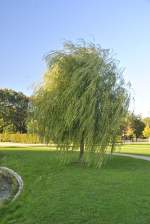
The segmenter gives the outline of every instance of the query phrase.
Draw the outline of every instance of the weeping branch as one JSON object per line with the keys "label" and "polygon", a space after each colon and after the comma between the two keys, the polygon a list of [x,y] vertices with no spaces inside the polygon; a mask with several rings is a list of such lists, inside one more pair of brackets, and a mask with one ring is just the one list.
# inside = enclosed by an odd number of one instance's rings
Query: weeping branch
{"label": "weeping branch", "polygon": [[105,155],[110,145],[112,145],[111,152],[115,149],[116,140],[120,126],[120,122],[128,110],[130,98],[129,89],[124,80],[115,60],[110,56],[109,51],[101,48],[91,43],[87,44],[84,42],[80,44],[75,44],[68,42],[64,45],[64,50],[53,52],[46,57],[48,68],[41,85],[35,91],[33,98],[34,112],[35,118],[38,123],[38,129],[40,134],[47,142],[52,141],[67,155],[71,144],[74,151],[74,146],[78,144],[80,149],[79,156],[79,161],[82,162],[86,161],[88,165],[95,164],[95,166],[100,167],[105,159]]}

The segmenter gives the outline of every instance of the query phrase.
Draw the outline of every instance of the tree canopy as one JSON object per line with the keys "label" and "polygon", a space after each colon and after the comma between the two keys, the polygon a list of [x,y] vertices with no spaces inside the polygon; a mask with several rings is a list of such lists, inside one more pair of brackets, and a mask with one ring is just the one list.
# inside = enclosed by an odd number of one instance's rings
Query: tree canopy
{"label": "tree canopy", "polygon": [[144,137],[149,138],[150,138],[150,127],[148,126],[147,125],[144,129],[143,133]]}
{"label": "tree canopy", "polygon": [[22,133],[26,132],[26,123],[28,110],[28,106],[29,98],[22,93],[21,92],[17,92],[13,90],[9,89],[0,89],[0,132],[2,132],[6,130],[9,130],[13,132],[18,132]]}
{"label": "tree canopy", "polygon": [[[89,44],[84,43],[78,44],[68,42],[64,44],[64,49],[61,51],[54,51],[47,55],[46,60],[48,67],[47,71],[40,86],[36,88],[33,98],[35,117],[38,123],[38,129],[41,137],[43,137],[48,143],[51,139],[61,150],[68,152],[70,145],[74,148],[80,146],[80,152],[79,161],[87,161],[89,166],[93,160],[92,157],[94,153],[98,153],[94,161],[97,167],[101,166],[106,150],[111,143],[113,149],[115,145],[115,140],[118,133],[121,121],[128,109],[129,102],[129,98],[128,86],[126,85],[116,61],[110,56],[109,50],[102,49],[98,46],[91,43]],[[87,153],[83,154],[85,150]]]}
{"label": "tree canopy", "polygon": [[144,124],[148,127],[150,127],[150,117],[145,117],[143,120]]}
{"label": "tree canopy", "polygon": [[131,117],[131,126],[134,132],[135,137],[137,138],[142,137],[144,128],[145,128],[145,124],[144,123],[139,115],[135,116],[137,115],[132,114]]}
{"label": "tree canopy", "polygon": [[149,117],[147,117],[143,119],[142,118],[140,115],[137,115],[133,113],[129,112],[125,118],[123,120],[121,126],[121,130],[122,136],[124,140],[128,139],[133,140],[135,137],[137,141],[137,138],[142,138],[143,136],[143,131],[145,127],[149,127]]}
{"label": "tree canopy", "polygon": [[147,117],[143,119],[144,124],[145,122],[145,127],[143,133],[144,137],[146,137],[150,138],[150,117]]}

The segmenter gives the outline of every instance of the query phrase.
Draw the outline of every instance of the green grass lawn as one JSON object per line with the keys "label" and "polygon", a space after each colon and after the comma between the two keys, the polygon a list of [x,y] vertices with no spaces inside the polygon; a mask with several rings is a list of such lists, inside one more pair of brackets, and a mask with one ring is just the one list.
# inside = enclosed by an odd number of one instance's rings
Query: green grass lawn
{"label": "green grass lawn", "polygon": [[[102,169],[80,167],[76,165],[63,165],[58,162],[56,151],[43,151],[30,150],[9,149],[5,150],[1,148],[0,155],[0,166],[6,166],[13,169],[21,175],[24,181],[24,190],[20,197],[12,204],[0,209],[0,224],[84,224],[82,223],[91,224],[150,224],[150,219],[149,205],[150,201],[150,162],[125,157],[112,157]],[[76,156],[77,152],[73,154]]]}
{"label": "green grass lawn", "polygon": [[139,155],[143,154],[142,155],[150,156],[150,144],[130,144],[126,145],[127,144],[123,145],[120,149],[116,150],[123,153],[136,154],[141,154]]}

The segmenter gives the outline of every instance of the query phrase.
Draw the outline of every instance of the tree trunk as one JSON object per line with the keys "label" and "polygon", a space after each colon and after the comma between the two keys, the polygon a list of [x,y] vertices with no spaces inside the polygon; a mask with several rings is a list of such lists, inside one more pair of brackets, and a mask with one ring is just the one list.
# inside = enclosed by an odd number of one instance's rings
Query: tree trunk
{"label": "tree trunk", "polygon": [[82,134],[82,137],[80,143],[80,148],[79,161],[82,161],[84,152],[84,134]]}

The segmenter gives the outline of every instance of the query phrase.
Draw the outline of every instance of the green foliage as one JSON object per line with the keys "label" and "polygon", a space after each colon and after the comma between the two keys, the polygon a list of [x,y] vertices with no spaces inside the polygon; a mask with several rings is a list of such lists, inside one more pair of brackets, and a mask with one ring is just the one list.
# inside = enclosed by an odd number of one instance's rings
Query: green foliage
{"label": "green foliage", "polygon": [[28,110],[28,105],[29,99],[23,93],[14,91],[10,89],[0,89],[0,132],[6,131],[13,132],[18,132],[22,133],[26,132],[26,122]]}
{"label": "green foliage", "polygon": [[150,138],[150,127],[146,126],[144,129],[143,133],[144,137],[146,137]]}
{"label": "green foliage", "polygon": [[[117,63],[111,58],[108,50],[105,50],[93,44],[75,44],[68,42],[64,46],[64,50],[50,53],[46,58],[48,69],[44,77],[42,84],[35,91],[33,98],[35,117],[38,123],[39,134],[48,142],[52,140],[57,144],[60,149],[67,152],[71,145],[72,149],[80,145],[80,160],[83,161],[83,154],[84,150],[88,152],[84,158],[84,159],[89,165],[94,162],[97,167],[101,166],[107,148],[111,143],[113,151],[115,144],[115,140],[117,136],[121,120],[127,111],[129,102],[129,96],[127,87],[117,67]],[[93,159],[93,153],[98,153],[97,160]]]}
{"label": "green foliage", "polygon": [[129,138],[133,138],[134,136],[134,130],[132,128],[128,127],[126,133],[126,134]]}
{"label": "green foliage", "polygon": [[140,116],[137,116],[133,114],[131,116],[131,126],[134,131],[134,133],[137,139],[138,138],[143,136],[143,132],[145,125]]}
{"label": "green foliage", "polygon": [[131,118],[130,113],[127,113],[125,117],[122,119],[120,127],[120,135],[121,135],[123,140],[132,139],[134,135],[134,131],[131,126],[131,121],[130,116]]}
{"label": "green foliage", "polygon": [[[1,112],[0,115],[0,130],[2,130],[5,125],[4,126],[4,122]],[[0,109],[1,109],[1,108],[0,107]]]}
{"label": "green foliage", "polygon": [[14,133],[2,132],[4,133],[0,134],[0,142],[6,142],[21,143],[41,143],[40,139],[39,138],[36,134],[26,134],[16,133],[12,134]]}
{"label": "green foliage", "polygon": [[150,127],[150,117],[145,117],[143,120],[143,121],[147,127]]}
{"label": "green foliage", "polygon": [[3,133],[7,133],[5,132],[10,133],[14,133],[15,132],[15,128],[13,124],[10,124],[4,127],[3,128]]}
{"label": "green foliage", "polygon": [[37,120],[31,119],[27,122],[27,132],[31,134],[34,134],[38,132],[38,125]]}
{"label": "green foliage", "polygon": [[149,126],[149,118],[144,118],[143,121],[140,115],[136,115],[133,113],[128,113],[126,117],[123,120],[121,124],[121,131],[123,135],[124,139],[133,139],[134,137],[138,138],[142,138],[143,136],[143,131],[145,126]]}

